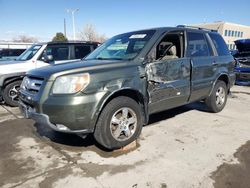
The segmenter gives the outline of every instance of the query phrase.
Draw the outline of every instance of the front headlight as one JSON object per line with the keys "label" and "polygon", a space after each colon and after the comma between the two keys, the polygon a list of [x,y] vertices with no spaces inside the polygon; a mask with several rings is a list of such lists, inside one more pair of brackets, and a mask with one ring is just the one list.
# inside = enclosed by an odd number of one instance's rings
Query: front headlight
{"label": "front headlight", "polygon": [[85,88],[86,88],[90,81],[90,77],[88,73],[83,73],[85,74],[79,74],[62,76],[57,78],[54,83],[53,88],[52,90],[53,94],[71,94],[76,93]]}

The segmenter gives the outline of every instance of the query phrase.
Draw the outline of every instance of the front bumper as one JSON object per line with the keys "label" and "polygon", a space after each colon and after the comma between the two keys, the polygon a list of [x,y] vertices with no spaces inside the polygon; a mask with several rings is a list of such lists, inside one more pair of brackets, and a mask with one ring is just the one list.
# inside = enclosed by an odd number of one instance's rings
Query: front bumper
{"label": "front bumper", "polygon": [[78,130],[72,130],[65,126],[61,124],[54,124],[50,122],[49,117],[49,116],[45,114],[37,113],[35,109],[25,104],[21,101],[19,101],[19,108],[24,117],[28,119],[32,119],[37,123],[43,125],[48,126],[52,129],[59,132],[70,133],[81,134],[85,134],[92,133],[93,131],[88,129]]}
{"label": "front bumper", "polygon": [[236,82],[234,82],[238,85],[250,85],[250,68],[236,68],[235,70],[236,78]]}

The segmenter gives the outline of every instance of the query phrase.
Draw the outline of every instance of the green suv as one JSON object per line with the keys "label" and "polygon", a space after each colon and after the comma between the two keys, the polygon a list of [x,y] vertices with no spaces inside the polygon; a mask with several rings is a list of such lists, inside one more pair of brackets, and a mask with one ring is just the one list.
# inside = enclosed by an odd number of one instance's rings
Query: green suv
{"label": "green suv", "polygon": [[48,126],[57,131],[68,133],[73,133],[83,136],[92,132],[98,143],[109,149],[115,149],[120,148],[130,143],[139,137],[143,125],[147,124],[149,115],[196,101],[204,100],[211,112],[219,112],[224,108],[230,88],[234,83],[235,79],[234,70],[235,62],[222,38],[217,32],[198,28],[193,28],[180,26],[142,30],[118,35],[108,40],[83,60],[78,62],[53,65],[29,71],[23,81],[20,90],[20,108],[26,118],[31,118],[41,125]]}

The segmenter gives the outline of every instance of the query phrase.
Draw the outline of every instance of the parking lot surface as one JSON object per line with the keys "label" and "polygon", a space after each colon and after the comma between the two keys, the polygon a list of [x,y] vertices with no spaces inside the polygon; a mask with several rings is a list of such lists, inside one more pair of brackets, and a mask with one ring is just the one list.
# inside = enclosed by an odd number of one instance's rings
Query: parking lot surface
{"label": "parking lot surface", "polygon": [[249,115],[250,109],[250,88],[235,86],[226,106],[220,114],[207,113],[204,104],[196,103],[150,116],[150,124],[144,127],[136,148],[129,151],[106,151],[99,147],[91,136],[83,139],[75,135],[69,135],[55,132],[48,128],[34,123],[34,121],[23,119],[17,108],[11,108],[4,105],[0,105],[0,187],[70,187],[112,187],[128,187],[135,188],[154,187],[161,188],[172,187],[176,188],[197,187],[249,187],[250,161],[250,119]]}

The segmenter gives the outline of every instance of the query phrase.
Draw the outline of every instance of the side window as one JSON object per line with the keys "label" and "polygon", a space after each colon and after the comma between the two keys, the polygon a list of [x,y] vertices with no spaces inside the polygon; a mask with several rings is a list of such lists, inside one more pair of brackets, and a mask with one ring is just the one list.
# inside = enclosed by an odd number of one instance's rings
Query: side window
{"label": "side window", "polygon": [[183,32],[178,31],[174,31],[166,34],[156,47],[156,55],[155,59],[158,60],[169,60],[173,59],[182,58],[183,56]]}
{"label": "side window", "polygon": [[69,60],[70,59],[69,56],[69,46],[48,46],[46,49],[46,54],[48,55],[52,55],[55,61],[65,60]]}
{"label": "side window", "polygon": [[214,45],[219,56],[229,55],[229,51],[227,46],[225,42],[222,37],[218,34],[214,33],[209,33],[209,35]]}
{"label": "side window", "polygon": [[194,33],[188,32],[187,34],[188,44],[187,51],[187,55],[190,57],[195,57],[210,56],[211,54],[210,49],[209,49],[207,41],[204,35],[205,34],[199,33]]}
{"label": "side window", "polygon": [[75,59],[81,59],[88,55],[91,51],[91,46],[87,45],[76,45],[75,48]]}

